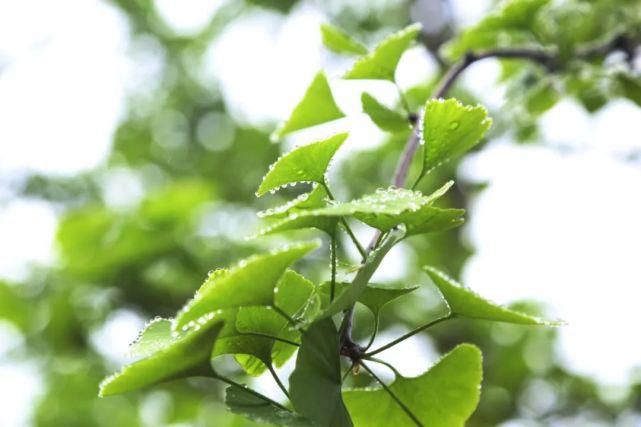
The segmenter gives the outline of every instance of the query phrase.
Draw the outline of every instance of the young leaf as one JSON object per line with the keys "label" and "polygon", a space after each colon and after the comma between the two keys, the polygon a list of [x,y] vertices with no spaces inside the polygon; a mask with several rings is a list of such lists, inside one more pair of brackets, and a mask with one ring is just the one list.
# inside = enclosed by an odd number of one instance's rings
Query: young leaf
{"label": "young leaf", "polygon": [[327,205],[328,195],[324,187],[315,183],[311,192],[302,194],[296,198],[280,206],[259,212],[257,215],[262,218],[273,219],[282,219],[294,213],[298,213],[301,211],[324,207]]}
{"label": "young leaf", "polygon": [[314,78],[304,95],[302,99],[292,112],[288,120],[283,123],[272,135],[272,139],[278,139],[289,133],[345,117],[343,113],[337,106],[327,79],[324,73],[321,70]]}
{"label": "young leaf", "polygon": [[172,334],[172,328],[171,330],[172,321],[169,319],[156,318],[146,324],[145,328],[140,333],[136,340],[129,346],[129,355],[133,357],[146,357],[156,352],[170,344],[175,338]]}
{"label": "young leaf", "polygon": [[274,191],[287,184],[302,182],[313,182],[321,184],[324,183],[326,171],[333,156],[348,136],[346,133],[335,135],[325,140],[298,147],[281,157],[273,164],[261,183],[256,193],[258,197],[262,196],[268,192]]}
{"label": "young leaf", "polygon": [[466,30],[460,35],[444,47],[444,54],[452,61],[456,61],[470,50],[511,46],[530,44],[536,42],[532,28],[538,13],[550,0],[510,0],[503,3],[502,7],[486,17],[474,26]]}
{"label": "young leaf", "polygon": [[220,313],[211,312],[195,321],[194,325],[162,348],[143,359],[126,366],[118,373],[106,378],[100,385],[99,393],[100,397],[131,391],[170,380],[199,374],[211,370],[210,361],[212,345],[223,325]]}
{"label": "young leaf", "polygon": [[247,390],[237,386],[231,386],[226,389],[225,398],[225,403],[231,412],[242,415],[257,422],[273,424],[278,426],[299,427],[312,427],[311,423],[303,417],[293,412],[285,410],[275,404],[271,401],[255,394],[248,392]]}
{"label": "young leaf", "polygon": [[333,223],[319,220],[351,216],[373,227],[386,232],[403,223],[406,228],[406,237],[419,234],[444,231],[462,224],[464,211],[460,209],[445,209],[431,206],[440,197],[454,184],[450,181],[431,195],[425,197],[421,192],[399,188],[379,189],[374,193],[350,202],[333,204],[324,208],[302,211],[292,215],[274,224],[262,233],[271,233],[308,226],[319,228]]}
{"label": "young leaf", "polygon": [[[419,288],[419,286],[413,286],[398,288],[378,285],[369,283],[361,294],[357,301],[365,306],[376,316],[378,316],[382,308],[389,303],[406,294],[410,293]],[[323,306],[329,306],[330,282],[325,282],[320,287],[320,293]],[[338,282],[336,286],[337,295],[339,295],[350,287],[352,283]]]}
{"label": "young leaf", "polygon": [[421,30],[421,24],[413,24],[383,40],[374,50],[367,55],[359,59],[345,75],[344,79],[377,79],[394,81],[396,68],[402,55],[409,47]]}
{"label": "young leaf", "polygon": [[355,55],[362,55],[367,53],[367,48],[340,29],[330,24],[325,23],[320,26],[323,44],[330,50],[338,54]]}
{"label": "young leaf", "polygon": [[[289,324],[287,318],[270,307],[261,306],[241,307],[232,319],[227,322],[214,347],[214,355],[227,354],[235,354],[236,360],[249,375],[261,375],[271,363],[280,367],[293,355],[297,347],[289,343],[269,338],[274,337],[297,343],[300,339],[300,333]],[[287,270],[280,279],[274,291],[274,307],[290,318],[295,318],[303,312],[314,290],[314,284],[293,270]],[[228,324],[233,326],[228,328]]]}
{"label": "young leaf", "polygon": [[538,325],[557,325],[558,323],[545,321],[532,316],[497,305],[483,298],[469,289],[464,287],[448,276],[433,267],[427,266],[426,271],[443,296],[446,302],[449,306],[452,314],[462,317],[481,319],[521,324]]}
{"label": "young leaf", "polygon": [[316,425],[336,427],[352,426],[352,422],[343,402],[341,391],[341,379],[339,353],[339,342],[338,333],[331,319],[324,319],[311,325],[302,335],[302,340],[297,359],[295,368],[289,380],[291,400],[294,407],[297,411]]}
{"label": "young leaf", "polygon": [[387,253],[394,245],[404,237],[404,232],[401,230],[392,230],[386,238],[377,249],[370,253],[365,262],[359,269],[350,285],[347,289],[335,298],[331,303],[319,316],[319,318],[328,318],[343,311],[358,301],[365,290],[371,278]]}
{"label": "young leaf", "polygon": [[[477,347],[467,344],[461,344],[451,351],[423,375],[413,378],[398,377],[388,388],[396,395],[418,419],[423,425],[433,427],[462,427],[474,411],[479,401],[482,376],[482,355]],[[385,389],[357,389],[344,391],[343,395],[350,414],[356,426],[378,427],[415,425],[413,421]]]}
{"label": "young leaf", "polygon": [[296,244],[274,252],[253,256],[240,262],[224,274],[215,275],[212,279],[208,279],[195,296],[178,314],[174,322],[174,330],[179,330],[202,315],[218,309],[257,305],[272,305],[274,296],[274,288],[280,278],[288,267],[306,254],[319,246],[318,240],[312,242]]}
{"label": "young leaf", "polygon": [[487,110],[481,106],[465,106],[455,99],[451,98],[447,100],[433,99],[428,101],[425,108],[422,123],[422,141],[424,145],[424,156],[421,177],[443,163],[461,155],[478,143],[491,125],[492,121],[487,115]]}
{"label": "young leaf", "polygon": [[391,109],[383,105],[371,95],[365,92],[361,95],[361,101],[363,110],[380,129],[390,132],[398,132],[410,130],[411,128],[408,118],[402,114]]}
{"label": "young leaf", "polygon": [[252,356],[252,359],[240,358],[241,365],[249,375],[259,375],[263,373],[266,367],[272,365],[272,351],[274,340],[263,336],[254,335],[248,333],[255,333],[263,335],[279,337],[287,321],[270,307],[260,306],[254,306],[225,310],[225,325],[214,344],[212,357],[228,354]]}

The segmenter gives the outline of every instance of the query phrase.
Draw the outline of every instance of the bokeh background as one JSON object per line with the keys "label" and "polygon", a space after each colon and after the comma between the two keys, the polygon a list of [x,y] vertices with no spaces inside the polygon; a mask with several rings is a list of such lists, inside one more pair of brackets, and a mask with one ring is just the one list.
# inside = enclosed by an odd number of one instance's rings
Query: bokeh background
{"label": "bokeh background", "polygon": [[[424,23],[423,42],[405,54],[397,72],[400,86],[421,93],[439,73],[435,47],[491,10],[492,1],[404,0],[187,0],[8,0],[0,2],[0,426],[242,426],[254,424],[227,413],[220,402],[221,388],[211,382],[184,381],[125,396],[97,399],[97,386],[102,377],[127,361],[127,348],[145,322],[156,315],[169,316],[195,291],[209,271],[284,241],[280,238],[245,240],[259,225],[254,213],[277,200],[256,200],[253,194],[264,172],[277,156],[308,135],[273,144],[268,133],[286,117],[319,67],[336,76],[350,63],[323,49],[318,28],[322,22],[334,22],[370,45],[414,20]],[[483,399],[469,426],[641,426],[640,256],[641,252],[641,107],[624,98],[610,99],[590,110],[574,98],[561,96],[544,113],[528,118],[508,86],[500,82],[501,70],[497,62],[485,61],[472,67],[456,90],[459,97],[486,105],[497,123],[487,143],[455,165],[450,165],[422,185],[427,189],[454,175],[458,184],[448,203],[468,209],[467,224],[460,230],[412,240],[393,250],[376,279],[385,283],[426,284],[420,295],[406,297],[387,309],[381,341],[420,324],[431,309],[429,283],[418,267],[430,263],[446,270],[486,296],[569,322],[555,330],[455,320],[381,355],[408,375],[417,375],[457,342],[476,342],[486,355]],[[404,141],[380,132],[362,113],[350,85],[332,80],[333,87],[354,131],[333,167],[330,179],[343,200],[388,184]],[[382,98],[395,103],[394,87],[367,87]],[[346,272],[357,259],[346,244],[342,252]],[[304,268],[316,279],[325,263],[312,261]],[[269,393],[274,391],[269,379],[257,378],[253,384]],[[367,331],[370,320],[362,314],[356,321]],[[356,230],[364,242],[369,230]]]}

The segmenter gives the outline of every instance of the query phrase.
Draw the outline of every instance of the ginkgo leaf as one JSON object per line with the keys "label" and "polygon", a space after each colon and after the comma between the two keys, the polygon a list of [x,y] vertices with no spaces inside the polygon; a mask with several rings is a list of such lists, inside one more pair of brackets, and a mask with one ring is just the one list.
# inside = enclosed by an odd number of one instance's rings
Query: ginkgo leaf
{"label": "ginkgo leaf", "polygon": [[382,231],[388,231],[401,224],[405,224],[406,232],[406,237],[419,234],[444,231],[462,224],[465,211],[460,209],[445,209],[432,206],[435,201],[440,197],[454,184],[450,181],[431,195],[426,196],[419,192],[400,188],[379,189],[374,193],[366,195],[350,202],[332,204],[324,208],[301,211],[275,223],[261,233],[265,234],[307,227],[328,227],[336,223],[320,221],[323,218],[327,219],[351,216],[369,225]]}
{"label": "ginkgo leaf", "polygon": [[369,254],[367,258],[356,274],[352,282],[345,291],[338,295],[318,316],[319,319],[324,318],[328,318],[343,311],[357,302],[365,290],[370,280],[385,256],[394,245],[404,237],[404,230],[392,230],[377,248]]}
{"label": "ginkgo leaf", "polygon": [[288,323],[288,318],[294,318],[304,310],[309,299],[315,288],[312,282],[292,270],[287,270],[280,279],[274,290],[274,308],[267,306],[240,307],[227,321],[214,347],[213,355],[234,354],[237,361],[246,372],[251,375],[261,375],[271,364],[282,366],[296,352],[296,346],[270,337],[274,337],[287,340],[291,342],[298,342],[300,338],[300,333]]}
{"label": "ginkgo leaf", "polygon": [[439,290],[450,309],[452,314],[461,317],[472,318],[496,321],[520,324],[539,325],[546,325],[551,326],[560,324],[557,322],[551,322],[539,319],[530,315],[503,307],[485,299],[457,282],[442,272],[433,267],[427,266],[426,271]]}
{"label": "ginkgo leaf", "polygon": [[284,185],[302,182],[313,182],[321,184],[324,183],[326,171],[333,156],[346,139],[348,135],[344,133],[335,135],[327,139],[298,147],[279,158],[275,163],[271,165],[269,170],[263,179],[256,194],[259,197],[271,191],[275,191]]}
{"label": "ginkgo leaf", "polygon": [[326,206],[328,201],[328,195],[324,187],[315,183],[311,192],[302,194],[296,198],[280,206],[262,211],[257,214],[259,217],[269,219],[280,219],[285,218],[291,214],[306,210],[314,209]]}
{"label": "ginkgo leaf", "polygon": [[423,165],[421,176],[426,174],[443,163],[460,156],[478,143],[492,124],[492,120],[487,117],[487,110],[481,106],[465,106],[456,99],[452,98],[447,100],[437,99],[429,100],[426,104],[423,115],[421,138],[424,148]]}
{"label": "ginkgo leaf", "polygon": [[353,426],[343,401],[341,390],[341,378],[339,354],[339,339],[337,331],[332,319],[325,319],[314,323],[302,334],[302,341],[296,361],[296,366],[289,379],[291,400],[295,410],[318,426],[347,427]]}
{"label": "ginkgo leaf", "polygon": [[278,139],[289,133],[306,128],[342,118],[345,116],[338,107],[335,101],[330,87],[327,78],[321,70],[314,78],[301,100],[292,112],[290,116],[272,135],[272,139]]}
{"label": "ginkgo leaf", "polygon": [[[369,283],[359,297],[357,301],[365,306],[377,317],[384,306],[402,296],[412,292],[420,287],[419,286],[399,287],[392,287]],[[320,287],[320,292],[323,306],[328,306],[330,302],[330,282],[325,282]],[[338,282],[336,285],[336,294],[339,295],[347,290],[351,284],[346,282]]]}
{"label": "ginkgo leaf", "polygon": [[457,60],[470,50],[512,46],[522,46],[536,43],[536,39],[532,30],[532,26],[536,19],[538,13],[550,0],[510,0],[503,2],[502,7],[497,9],[475,25],[463,31],[460,35],[444,46],[443,51],[446,57],[453,61]]}
{"label": "ginkgo leaf", "polygon": [[330,24],[324,23],[320,27],[323,44],[330,50],[336,53],[350,55],[362,55],[368,53],[367,48],[340,29]]}
{"label": "ginkgo leaf", "polygon": [[[413,378],[399,377],[388,387],[394,394],[424,426],[437,427],[462,427],[474,411],[479,402],[482,377],[482,355],[478,348],[469,344],[461,344],[446,355],[423,375]],[[380,388],[347,390],[343,392],[345,403],[356,427],[412,426],[416,424],[391,396],[386,390]]]}
{"label": "ginkgo leaf", "polygon": [[364,92],[361,97],[361,101],[363,110],[380,129],[390,132],[398,132],[410,130],[411,126],[406,116],[383,105],[375,98],[368,93]]}
{"label": "ginkgo leaf", "polygon": [[413,24],[398,32],[386,38],[369,53],[358,60],[344,76],[345,79],[377,79],[394,81],[396,68],[402,55],[410,46],[421,30],[421,24]]}
{"label": "ginkgo leaf", "polygon": [[124,367],[120,372],[108,377],[101,383],[99,393],[100,397],[131,391],[151,385],[174,379],[196,375],[211,371],[210,360],[213,344],[223,325],[222,319],[219,312],[211,312],[199,318],[186,330],[177,336],[169,343],[157,351],[145,358]]}
{"label": "ginkgo leaf", "polygon": [[260,363],[249,363],[248,359],[241,359],[246,363],[240,363],[249,375],[258,375],[265,371],[265,367],[272,365],[272,349],[274,340],[266,337],[246,333],[248,332],[278,337],[286,322],[284,318],[270,307],[264,306],[254,306],[225,310],[225,325],[213,346],[212,357],[228,354],[252,356],[260,361]]}
{"label": "ginkgo leaf", "polygon": [[285,248],[269,253],[253,256],[240,262],[224,274],[217,275],[213,278],[206,281],[193,299],[189,301],[178,314],[174,322],[174,330],[179,330],[206,313],[219,309],[236,308],[243,306],[263,305],[267,306],[273,304],[274,296],[274,288],[282,275],[289,266],[309,252],[317,248],[321,244],[317,241],[295,244]]}
{"label": "ginkgo leaf", "polygon": [[246,389],[236,386],[231,386],[226,389],[225,398],[225,402],[230,411],[234,413],[239,414],[258,422],[291,427],[312,427],[311,423],[300,415],[276,405],[274,402],[262,396],[252,393]]}
{"label": "ginkgo leaf", "polygon": [[172,342],[175,338],[172,334],[172,323],[171,319],[154,318],[151,322],[147,323],[135,341],[129,346],[129,355],[133,357],[146,357],[165,347]]}

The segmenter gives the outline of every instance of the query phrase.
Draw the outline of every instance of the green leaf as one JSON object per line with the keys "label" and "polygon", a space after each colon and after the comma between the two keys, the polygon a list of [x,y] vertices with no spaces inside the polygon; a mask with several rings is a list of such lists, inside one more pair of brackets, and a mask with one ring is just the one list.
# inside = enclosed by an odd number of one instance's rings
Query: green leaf
{"label": "green leaf", "polygon": [[321,228],[335,223],[321,221],[322,217],[328,219],[351,216],[373,227],[386,232],[403,223],[406,229],[406,237],[419,234],[444,231],[462,224],[464,211],[460,209],[445,209],[432,206],[435,201],[444,194],[454,184],[451,180],[428,197],[419,192],[400,188],[380,189],[373,193],[351,202],[333,204],[324,208],[301,211],[281,220],[262,232],[264,234],[304,227],[312,227]]}
{"label": "green leaf", "polygon": [[389,250],[405,236],[403,230],[392,230],[378,248],[369,254],[365,262],[360,268],[356,274],[351,284],[346,290],[336,297],[332,303],[319,315],[319,318],[328,318],[341,312],[357,302],[367,287],[368,283]]}
{"label": "green leaf", "polygon": [[465,106],[455,99],[451,98],[447,100],[433,99],[427,102],[424,112],[422,124],[422,141],[424,145],[424,156],[421,177],[428,173],[441,164],[459,156],[469,150],[478,143],[492,124],[492,120],[487,117],[487,110],[481,106]]}
{"label": "green leaf", "polygon": [[[433,427],[462,427],[474,411],[479,401],[482,376],[482,354],[476,346],[462,343],[446,355],[428,371],[419,377],[411,378],[399,377],[388,387],[409,409],[423,425]],[[343,392],[344,399],[356,427],[364,427],[412,426],[414,422],[384,389],[356,389]]]}
{"label": "green leaf", "polygon": [[165,347],[173,341],[175,337],[172,334],[172,321],[169,319],[155,318],[145,326],[135,341],[129,346],[129,355],[133,357],[146,357],[156,352]]}
{"label": "green leaf", "polygon": [[383,40],[374,50],[367,55],[359,59],[345,75],[344,79],[377,79],[394,81],[396,68],[402,55],[409,47],[421,30],[421,24],[413,24]]}
{"label": "green leaf", "polygon": [[200,374],[206,371],[211,371],[210,362],[212,346],[223,324],[219,313],[211,312],[197,319],[193,325],[169,343],[146,358],[126,366],[118,373],[106,378],[100,385],[100,397],[131,391],[148,386],[183,377]]}
{"label": "green leaf", "polygon": [[[357,301],[365,306],[377,317],[383,307],[394,300],[419,288],[419,286],[400,287],[398,288],[369,283],[359,297]],[[330,282],[325,282],[320,287],[320,293],[323,306],[328,306],[330,303]],[[338,282],[336,285],[336,293],[339,295],[347,290],[351,285],[351,283],[343,282]]]}
{"label": "green leaf", "polygon": [[365,92],[364,92],[361,97],[362,106],[363,110],[379,128],[385,131],[394,132],[409,131],[411,127],[407,117],[402,114],[391,109],[383,105],[371,95]]}
{"label": "green leaf", "polygon": [[338,107],[335,101],[330,87],[327,78],[321,70],[314,78],[301,100],[292,112],[290,116],[272,135],[272,139],[279,139],[285,135],[295,131],[314,126],[345,117],[343,113]]}
{"label": "green leaf", "polygon": [[557,322],[548,322],[529,315],[500,306],[489,301],[483,298],[469,289],[464,287],[448,276],[433,267],[427,266],[426,271],[443,296],[444,299],[450,308],[452,314],[462,317],[488,320],[520,324],[539,325],[546,325],[550,326],[560,324]]}
{"label": "green leaf", "polygon": [[270,168],[269,172],[265,176],[256,193],[258,197],[262,196],[268,192],[273,192],[285,185],[302,182],[313,182],[321,184],[324,183],[326,171],[333,156],[348,136],[346,133],[336,135],[324,140],[298,147],[279,158]]}
{"label": "green leaf", "polygon": [[[270,307],[266,306],[253,306],[251,307],[242,307],[228,315],[225,326],[221,332],[214,346],[213,356],[225,354],[236,354],[236,360],[247,373],[254,376],[262,374],[269,365],[283,366],[296,350],[294,345],[269,338],[275,337],[294,342],[300,341],[300,333],[289,324],[287,318]],[[290,318],[294,318],[303,313],[310,297],[314,291],[314,284],[293,270],[287,270],[280,279],[274,291],[274,307]]]}
{"label": "green leaf", "polygon": [[291,400],[294,407],[297,411],[316,425],[333,427],[352,426],[352,422],[343,402],[341,391],[341,378],[339,354],[339,340],[338,333],[331,319],[325,319],[311,325],[302,335],[302,340],[297,359],[295,368],[289,380]]}
{"label": "green leaf", "polygon": [[207,280],[192,300],[188,302],[178,314],[174,323],[174,331],[184,327],[204,314],[218,309],[233,308],[256,305],[272,305],[274,298],[274,288],[280,278],[288,267],[306,254],[320,246],[318,241],[295,244],[280,250],[265,254],[256,255],[242,261],[225,273],[217,274]]}
{"label": "green leaf", "polygon": [[320,26],[323,44],[330,50],[338,54],[355,55],[362,55],[368,53],[367,48],[340,29],[330,24],[325,23]]}
{"label": "green leaf", "polygon": [[306,210],[314,209],[326,206],[328,201],[328,195],[324,187],[318,184],[314,184],[311,192],[302,194],[296,198],[280,206],[259,212],[257,215],[262,218],[271,219],[281,219],[285,218],[291,214]]}
{"label": "green leaf", "polygon": [[532,28],[539,12],[550,0],[510,0],[503,3],[502,7],[486,17],[474,26],[464,31],[444,47],[444,53],[447,58],[452,61],[458,60],[468,51],[481,49],[512,46],[521,46],[536,43],[537,41],[533,34]]}
{"label": "green leaf", "polygon": [[242,415],[257,422],[268,423],[280,426],[289,426],[293,427],[304,426],[311,426],[311,423],[301,416],[290,411],[285,410],[277,406],[269,400],[257,395],[237,386],[231,386],[226,389],[225,402],[228,408],[234,413]]}

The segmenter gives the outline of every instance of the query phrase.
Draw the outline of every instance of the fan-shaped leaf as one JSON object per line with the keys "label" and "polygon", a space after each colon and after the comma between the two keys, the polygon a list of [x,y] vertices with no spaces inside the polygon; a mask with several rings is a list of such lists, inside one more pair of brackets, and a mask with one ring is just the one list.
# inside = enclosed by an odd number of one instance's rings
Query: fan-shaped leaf
{"label": "fan-shaped leaf", "polygon": [[301,100],[292,112],[288,120],[283,123],[272,135],[272,139],[278,139],[287,134],[292,132],[324,123],[342,118],[344,114],[337,106],[327,79],[324,73],[321,70],[314,78]]}
{"label": "fan-shaped leaf", "polygon": [[383,105],[376,99],[368,93],[364,92],[361,97],[361,101],[363,110],[379,128],[385,131],[394,132],[407,131],[411,129],[410,123],[406,116]]}
{"label": "fan-shaped leaf", "polygon": [[324,140],[298,147],[279,158],[270,168],[269,172],[265,176],[259,188],[255,194],[260,197],[270,191],[274,191],[287,184],[291,184],[301,182],[309,182],[324,183],[326,171],[333,156],[348,136],[347,134],[338,134]]}
{"label": "fan-shaped leaf", "polygon": [[481,106],[465,106],[455,99],[451,98],[447,100],[433,99],[427,102],[424,112],[422,124],[422,141],[424,145],[424,152],[422,176],[443,163],[461,155],[478,143],[491,125],[492,121],[487,116],[487,110]]}
{"label": "fan-shaped leaf", "polygon": [[425,268],[428,274],[443,296],[450,308],[452,314],[462,317],[482,319],[512,323],[535,325],[558,325],[558,322],[548,322],[526,314],[497,305],[483,298],[469,289],[464,287],[460,284],[437,269],[429,266]]}
{"label": "fan-shaped leaf", "polygon": [[[380,311],[385,305],[406,294],[410,293],[419,288],[419,286],[414,286],[397,288],[369,283],[359,297],[357,301],[367,307],[375,316],[379,315]],[[320,287],[320,294],[322,299],[322,303],[326,308],[330,303],[330,282],[325,282]],[[347,290],[351,284],[346,282],[338,282],[336,285],[336,294],[339,295]]]}
{"label": "fan-shaped leaf", "polygon": [[[424,374],[414,378],[399,377],[388,387],[409,409],[423,425],[433,427],[462,427],[474,411],[479,401],[482,376],[482,356],[480,350],[473,345],[463,344],[455,348]],[[346,390],[343,395],[350,414],[356,427],[413,426],[414,422],[401,408],[395,400],[383,389]]]}
{"label": "fan-shaped leaf", "polygon": [[197,319],[193,325],[157,351],[145,358],[126,366],[119,372],[107,378],[101,383],[99,395],[104,396],[123,393],[170,380],[211,371],[210,360],[213,344],[223,324],[219,313],[211,312]]}
{"label": "fan-shaped leaf", "polygon": [[302,211],[296,213],[274,224],[261,233],[264,234],[307,227],[329,227],[336,224],[328,220],[347,216],[351,216],[373,227],[386,232],[403,223],[406,228],[406,236],[444,231],[462,224],[464,211],[460,209],[445,209],[432,206],[435,200],[442,196],[454,183],[449,182],[428,197],[419,192],[400,188],[380,189],[376,192],[350,202],[333,204],[324,208]]}
{"label": "fan-shaped leaf", "polygon": [[409,47],[421,30],[421,24],[413,24],[385,39],[367,55],[359,59],[345,75],[344,78],[349,79],[378,79],[394,81],[396,68],[402,55]]}
{"label": "fan-shaped leaf", "polygon": [[367,48],[340,29],[330,24],[325,23],[320,26],[323,44],[330,50],[336,53],[350,55],[362,55],[367,53]]}
{"label": "fan-shaped leaf", "polygon": [[293,412],[281,408],[271,401],[248,391],[240,387],[235,386],[231,386],[226,389],[225,402],[228,408],[234,413],[246,416],[254,421],[282,426],[295,427],[311,427],[311,423],[301,416]]}
{"label": "fan-shaped leaf", "polygon": [[296,411],[312,421],[315,425],[337,427],[352,426],[352,422],[343,402],[341,391],[341,379],[339,353],[339,342],[338,333],[331,319],[324,319],[311,325],[302,335],[302,340],[296,363],[296,367],[290,378],[290,390],[291,400]]}
{"label": "fan-shaped leaf", "polygon": [[208,279],[195,296],[179,313],[174,323],[174,330],[178,330],[202,315],[218,309],[233,308],[256,305],[272,305],[274,298],[274,288],[280,278],[288,267],[307,253],[319,246],[318,241],[296,244],[280,250],[265,254],[253,256],[240,262],[225,274],[216,274],[213,279]]}
{"label": "fan-shaped leaf", "polygon": [[140,333],[136,340],[129,346],[129,354],[133,357],[146,357],[165,347],[172,342],[175,338],[172,334],[172,321],[168,319],[157,318],[146,324],[144,329]]}

